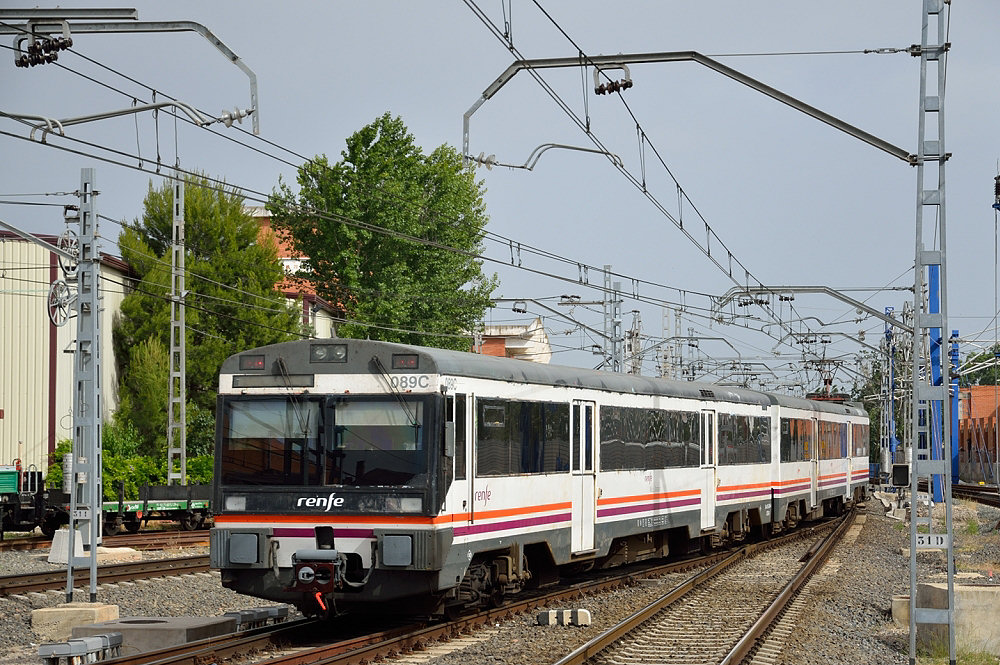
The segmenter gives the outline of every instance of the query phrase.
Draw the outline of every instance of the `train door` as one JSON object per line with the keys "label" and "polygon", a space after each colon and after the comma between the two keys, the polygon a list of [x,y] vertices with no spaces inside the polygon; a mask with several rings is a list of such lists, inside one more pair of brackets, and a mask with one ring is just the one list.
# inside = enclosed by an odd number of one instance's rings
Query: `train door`
{"label": "train door", "polygon": [[810,457],[811,461],[810,466],[810,508],[816,507],[818,499],[818,485],[820,466],[819,461],[821,447],[819,437],[820,433],[818,419],[812,418],[812,449]]}
{"label": "train door", "polygon": [[846,441],[846,446],[843,450],[846,463],[844,496],[849,499],[851,492],[851,486],[853,466],[853,447],[854,443],[853,438],[853,427],[850,423],[842,425],[844,432],[842,436],[842,440]]}
{"label": "train door", "polygon": [[471,435],[469,409],[470,400],[466,394],[458,393],[446,398],[446,421],[451,423],[454,431],[454,448],[451,452],[451,459],[445,458],[445,463],[452,465],[451,474],[452,485],[448,491],[448,502],[444,509],[455,520],[463,520],[470,511],[471,501],[471,476],[469,467],[471,458],[470,447]]}
{"label": "train door", "polygon": [[701,516],[701,530],[714,529],[715,525],[717,474],[717,455],[716,416],[714,411],[707,410],[701,412],[702,452],[701,466],[702,472],[701,503],[702,507]]}
{"label": "train door", "polygon": [[574,554],[594,550],[594,539],[596,512],[595,439],[595,428],[596,408],[593,402],[574,400],[572,404],[571,442],[572,440],[571,461],[572,506],[571,549]]}
{"label": "train door", "polygon": [[474,521],[476,462],[478,451],[478,408],[475,396],[470,393],[465,396],[466,408],[466,440],[465,447],[466,453],[464,463],[467,481],[467,495],[462,503],[462,510],[459,516],[470,523]]}

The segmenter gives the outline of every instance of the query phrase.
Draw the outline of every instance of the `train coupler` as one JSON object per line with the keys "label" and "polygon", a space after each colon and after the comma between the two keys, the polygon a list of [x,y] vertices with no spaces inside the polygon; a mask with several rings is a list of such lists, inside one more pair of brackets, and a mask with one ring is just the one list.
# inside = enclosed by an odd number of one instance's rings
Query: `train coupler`
{"label": "train coupler", "polygon": [[321,596],[339,589],[343,586],[344,573],[346,566],[346,559],[341,553],[334,549],[308,549],[295,551],[292,558],[293,570],[292,582],[285,590],[306,593],[314,596],[322,608]]}

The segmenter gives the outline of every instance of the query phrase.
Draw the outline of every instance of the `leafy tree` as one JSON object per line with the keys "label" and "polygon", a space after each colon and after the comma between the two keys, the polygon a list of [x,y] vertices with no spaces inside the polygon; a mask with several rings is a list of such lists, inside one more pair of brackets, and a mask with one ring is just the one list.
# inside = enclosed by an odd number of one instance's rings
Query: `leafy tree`
{"label": "leafy tree", "polygon": [[964,366],[973,370],[961,377],[960,382],[962,386],[986,385],[1000,385],[1000,364],[997,364],[1000,359],[1000,343],[981,353],[970,356]]}
{"label": "leafy tree", "polygon": [[[243,200],[234,189],[220,188],[203,176],[192,176],[185,181],[185,209],[186,317],[186,383],[189,413],[204,430],[204,412],[214,414],[218,370],[226,357],[244,349],[289,340],[303,332],[299,313],[275,287],[284,276],[274,243],[259,240],[257,223],[244,211]],[[115,351],[121,366],[120,409],[141,433],[143,454],[162,456],[165,444],[170,335],[170,305],[166,297],[170,290],[170,250],[173,220],[173,187],[168,183],[156,190],[150,182],[142,218],[126,226],[117,240],[123,257],[140,276],[135,288],[125,297],[114,332]]]}
{"label": "leafy tree", "polygon": [[[468,339],[461,339],[483,315],[498,278],[482,273],[482,262],[471,257],[482,251],[481,240],[486,223],[482,181],[477,182],[471,169],[464,168],[458,152],[444,144],[425,156],[400,118],[385,114],[349,137],[341,161],[331,165],[324,154],[300,167],[296,178],[300,188],[298,196],[282,181],[268,204],[275,227],[288,232],[297,251],[307,258],[299,275],[311,281],[321,296],[344,307],[348,321],[337,330],[343,337],[365,337],[448,348],[469,349]],[[403,238],[393,233],[423,239],[426,244]]]}
{"label": "leafy tree", "polygon": [[160,340],[152,335],[128,349],[128,361],[121,380],[120,403],[115,418],[135,424],[140,442],[138,452],[148,455],[164,455],[166,448],[166,433],[168,390],[167,380],[169,369],[168,350]]}

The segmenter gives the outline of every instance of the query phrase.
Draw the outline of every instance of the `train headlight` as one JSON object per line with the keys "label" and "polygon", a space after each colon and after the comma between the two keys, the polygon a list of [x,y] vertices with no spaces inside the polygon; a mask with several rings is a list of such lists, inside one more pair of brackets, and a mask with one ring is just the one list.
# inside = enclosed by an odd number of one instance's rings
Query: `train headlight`
{"label": "train headlight", "polygon": [[310,346],[310,362],[324,362],[342,363],[347,361],[347,344],[315,344]]}

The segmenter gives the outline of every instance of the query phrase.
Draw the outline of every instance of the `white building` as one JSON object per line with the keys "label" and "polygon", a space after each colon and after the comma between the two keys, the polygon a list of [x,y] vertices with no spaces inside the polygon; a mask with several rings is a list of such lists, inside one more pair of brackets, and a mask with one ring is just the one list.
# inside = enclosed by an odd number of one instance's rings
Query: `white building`
{"label": "white building", "polygon": [[[26,468],[32,464],[43,470],[49,465],[48,457],[59,441],[72,436],[73,366],[76,320],[71,316],[63,327],[55,326],[48,314],[49,284],[65,277],[53,252],[8,232],[0,232],[0,464],[9,464],[18,457]],[[99,291],[101,299],[100,334],[102,415],[106,420],[117,407],[117,379],[112,344],[112,323],[124,297],[128,266],[118,259],[102,255]],[[45,243],[55,244],[55,236],[36,236]],[[74,283],[67,282],[75,294]]]}
{"label": "white building", "polygon": [[551,346],[541,318],[539,317],[526,325],[484,325],[482,333],[482,343],[480,352],[485,355],[489,355],[519,359],[546,364],[551,361]]}

